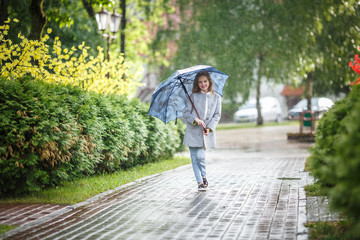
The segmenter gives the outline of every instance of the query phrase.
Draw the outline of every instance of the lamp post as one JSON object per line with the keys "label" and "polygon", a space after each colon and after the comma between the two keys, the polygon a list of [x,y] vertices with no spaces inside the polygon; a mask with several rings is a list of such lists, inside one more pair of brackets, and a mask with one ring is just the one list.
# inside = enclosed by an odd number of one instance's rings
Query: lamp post
{"label": "lamp post", "polygon": [[98,29],[102,32],[102,36],[107,39],[107,59],[109,62],[110,58],[110,46],[111,40],[115,39],[115,33],[118,32],[120,26],[121,16],[120,14],[116,13],[114,8],[114,10],[112,14],[111,14],[107,11],[103,9],[95,15],[98,27]]}

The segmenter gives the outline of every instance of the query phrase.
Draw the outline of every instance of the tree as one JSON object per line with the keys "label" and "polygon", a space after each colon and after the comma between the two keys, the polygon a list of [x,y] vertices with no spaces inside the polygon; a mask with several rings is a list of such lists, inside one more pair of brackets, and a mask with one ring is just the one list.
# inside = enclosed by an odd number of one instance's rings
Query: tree
{"label": "tree", "polygon": [[298,70],[299,75],[304,77],[304,81],[306,86],[306,96],[308,104],[308,109],[311,109],[311,98],[315,95],[323,95],[331,93],[335,94],[344,93],[348,93],[350,84],[353,74],[349,71],[347,63],[351,58],[355,50],[359,44],[359,30],[356,24],[360,21],[359,9],[359,5],[354,1],[345,2],[329,0],[330,1],[310,1],[306,3],[307,11],[301,11],[303,16],[306,13],[312,17],[312,29],[306,31],[306,35],[310,40],[308,45],[303,48],[299,53],[299,63]]}
{"label": "tree", "polygon": [[279,0],[266,1],[262,0],[232,1],[178,0],[179,8],[183,11],[181,25],[177,40],[178,50],[174,58],[174,68],[178,68],[196,64],[204,64],[215,65],[221,70],[228,73],[230,77],[224,91],[226,97],[233,102],[239,94],[246,100],[251,87],[257,89],[258,109],[258,125],[262,124],[259,100],[261,96],[260,89],[261,79],[271,79],[277,82],[290,83],[294,85],[300,84],[304,78],[307,85],[307,97],[312,98],[312,88],[318,94],[333,92],[346,91],[346,86],[354,76],[346,64],[353,55],[353,51],[359,44],[359,29],[356,25],[359,21],[359,4],[353,0],[345,2],[332,0],[324,1],[315,1],[305,0],[301,1]]}
{"label": "tree", "polygon": [[[31,7],[31,3],[37,1],[33,0],[12,0],[7,2],[7,6],[5,9],[7,16],[11,18],[17,18],[20,22],[20,24],[15,24],[11,23],[11,30],[7,37],[16,43],[19,43],[18,33],[20,32],[24,35],[30,38],[30,34],[32,34],[34,40],[38,38],[34,36],[40,36],[40,30],[35,34],[35,28],[44,29],[50,28],[54,31],[50,36],[49,43],[53,42],[55,36],[60,36],[62,40],[62,46],[71,48],[71,46],[81,44],[83,41],[94,50],[91,54],[95,54],[96,47],[102,43],[101,37],[97,32],[97,30],[95,18],[89,18],[88,14],[82,2],[77,0],[43,1],[42,12]],[[32,23],[36,27],[32,28],[31,25],[32,21],[38,19],[43,18],[45,13],[47,20],[46,25]],[[32,14],[41,14],[42,15],[33,17]],[[34,9],[33,13],[30,12],[30,9]]]}
{"label": "tree", "polygon": [[321,59],[316,65],[316,68],[314,72],[314,90],[319,94],[332,93],[349,92],[349,83],[353,80],[355,75],[348,67],[348,63],[352,58],[357,49],[360,44],[360,31],[358,24],[360,21],[360,14],[359,3],[355,1],[342,1],[330,0],[328,1],[321,1],[321,4],[313,4],[313,7],[318,11],[318,17],[321,22],[321,28],[316,36],[316,52],[318,52]]}
{"label": "tree", "polygon": [[[115,1],[107,0],[84,0],[80,1],[74,0],[46,1],[41,0],[0,0],[1,12],[0,18],[6,21],[7,17],[20,19],[21,24],[11,26],[12,30],[7,37],[14,42],[19,42],[18,33],[21,32],[26,36],[30,36],[31,19],[37,19],[38,23],[45,15],[48,21],[45,26],[42,24],[34,24],[33,33],[35,37],[35,27],[42,27],[38,29],[50,28],[53,30],[49,41],[50,45],[55,36],[60,36],[62,40],[62,46],[67,48],[85,42],[91,49],[89,53],[95,56],[97,46],[104,46],[106,49],[105,43],[98,31],[94,13],[104,7],[111,12],[115,9],[117,12],[122,13],[122,29],[119,34],[122,35],[112,43],[110,50],[115,58],[126,50],[126,57],[129,62],[137,63],[139,67],[133,67],[136,69],[145,64],[150,62],[155,63],[164,61],[165,55],[159,54],[157,50],[153,48],[153,41],[152,30],[163,24],[162,18],[164,13],[173,11],[169,0],[161,0],[157,1],[145,0],[121,0],[120,5],[116,5]],[[36,12],[29,12],[31,2],[36,3],[43,3],[42,12],[34,8]],[[41,32],[37,31],[37,36],[40,36]]]}
{"label": "tree", "polygon": [[122,15],[121,16],[121,22],[120,39],[120,45],[121,43],[120,50],[121,48],[120,53],[123,54],[125,57],[125,38],[126,20],[126,0],[120,0],[120,6]]}
{"label": "tree", "polygon": [[31,0],[29,11],[30,11],[32,21],[31,22],[31,28],[29,38],[31,40],[39,40],[42,36],[43,31],[46,24],[47,20],[46,16],[43,10],[43,0]]}
{"label": "tree", "polygon": [[82,2],[90,18],[94,19],[95,17],[94,9],[93,8],[91,4],[88,0],[82,0]]}
{"label": "tree", "polygon": [[[214,1],[193,1],[189,8],[185,10],[195,15],[182,25],[191,26],[190,28],[183,27],[184,31],[181,31],[181,36],[178,41],[179,50],[175,58],[175,64],[205,64],[214,65],[230,75],[229,79],[224,91],[227,98],[234,102],[240,92],[246,101],[251,87],[257,88],[258,126],[263,122],[260,109],[260,86],[262,78],[278,81],[288,81],[289,76],[295,71],[298,52],[305,44],[302,39],[294,39],[293,35],[298,36],[305,32],[306,27],[293,27],[294,18],[289,20],[299,4],[286,4],[281,1],[264,1],[260,0],[242,1],[229,1],[223,2],[212,0]],[[186,1],[179,4],[186,5]]]}
{"label": "tree", "polygon": [[8,9],[8,0],[0,0],[0,24],[2,24],[7,20],[8,16],[7,7]]}

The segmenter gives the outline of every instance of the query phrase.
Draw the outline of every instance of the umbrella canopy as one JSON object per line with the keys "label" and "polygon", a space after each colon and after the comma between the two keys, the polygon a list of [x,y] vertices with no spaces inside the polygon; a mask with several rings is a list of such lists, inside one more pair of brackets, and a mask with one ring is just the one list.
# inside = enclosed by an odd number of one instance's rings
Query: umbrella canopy
{"label": "umbrella canopy", "polygon": [[181,118],[185,107],[186,101],[191,101],[188,93],[192,93],[193,84],[195,77],[197,73],[204,70],[208,72],[213,82],[213,90],[222,96],[223,94],[223,89],[227,79],[229,77],[227,74],[223,73],[211,66],[203,65],[198,65],[189,68],[178,70],[174,73],[168,78],[164,81],[158,85],[153,94],[149,110],[148,115],[153,116],[161,120],[165,123],[167,123],[178,118]]}

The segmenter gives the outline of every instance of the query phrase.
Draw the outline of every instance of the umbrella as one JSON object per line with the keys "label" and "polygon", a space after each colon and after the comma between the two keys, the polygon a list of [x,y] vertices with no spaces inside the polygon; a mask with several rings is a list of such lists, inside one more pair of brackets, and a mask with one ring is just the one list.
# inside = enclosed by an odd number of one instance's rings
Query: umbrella
{"label": "umbrella", "polygon": [[[153,116],[161,120],[165,123],[167,123],[171,121],[182,117],[183,111],[185,107],[185,101],[190,101],[197,113],[197,111],[189,95],[191,93],[195,77],[198,72],[204,70],[208,72],[213,82],[213,90],[222,96],[225,83],[229,76],[227,74],[223,73],[211,66],[203,65],[197,65],[189,68],[178,70],[163,82],[158,85],[153,94],[152,97],[149,110],[148,115]],[[200,120],[199,113],[198,115]]]}

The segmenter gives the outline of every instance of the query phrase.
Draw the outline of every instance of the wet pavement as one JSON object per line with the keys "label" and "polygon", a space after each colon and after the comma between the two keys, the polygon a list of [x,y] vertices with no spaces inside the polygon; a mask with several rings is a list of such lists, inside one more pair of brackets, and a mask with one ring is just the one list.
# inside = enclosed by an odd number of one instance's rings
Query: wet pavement
{"label": "wet pavement", "polygon": [[0,204],[0,225],[20,226],[41,218],[66,207],[65,205],[47,204]]}
{"label": "wet pavement", "polygon": [[[97,196],[82,203],[70,206],[60,206],[58,210],[51,211],[6,233],[2,239],[196,239],[307,239],[307,229],[304,225],[308,218],[304,186],[314,181],[304,170],[305,159],[308,155],[309,144],[289,142],[285,133],[299,131],[297,126],[278,126],[261,128],[218,131],[218,149],[207,151],[207,166],[209,189],[205,192],[197,192],[195,178],[190,165],[142,179]],[[7,219],[0,207],[1,218],[0,225]]]}

